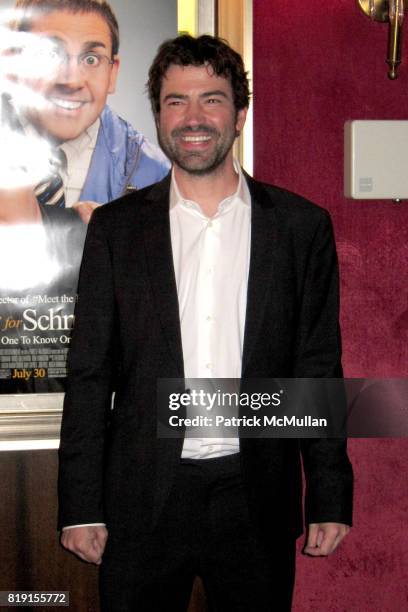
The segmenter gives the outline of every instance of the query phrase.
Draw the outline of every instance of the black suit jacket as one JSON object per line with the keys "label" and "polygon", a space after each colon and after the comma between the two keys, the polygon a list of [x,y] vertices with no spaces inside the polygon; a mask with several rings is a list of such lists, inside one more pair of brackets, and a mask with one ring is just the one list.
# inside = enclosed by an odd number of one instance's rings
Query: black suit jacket
{"label": "black suit jacket", "polygon": [[[89,227],[82,264],[75,326],[69,360],[70,376],[65,400],[61,436],[59,485],[60,505],[59,526],[106,521],[111,537],[128,537],[152,530],[168,496],[183,440],[156,439],[156,378],[184,378],[177,292],[172,257],[169,218],[169,176],[161,182],[96,210]],[[326,211],[293,194],[247,178],[252,200],[250,266],[242,368],[242,378],[295,377],[332,377],[341,376],[337,261],[330,219]],[[241,439],[241,458],[251,515],[262,534],[274,536],[276,525],[298,537],[302,529],[302,498],[301,454],[306,478],[306,522],[335,521],[351,524],[352,473],[344,440]],[[110,406],[112,389],[116,391],[113,411]]]}

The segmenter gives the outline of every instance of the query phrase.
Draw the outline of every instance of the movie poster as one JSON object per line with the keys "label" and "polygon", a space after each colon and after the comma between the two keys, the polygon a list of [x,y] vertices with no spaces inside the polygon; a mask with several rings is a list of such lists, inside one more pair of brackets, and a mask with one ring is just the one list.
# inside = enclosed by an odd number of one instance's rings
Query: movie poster
{"label": "movie poster", "polygon": [[75,212],[68,209],[39,209],[40,222],[31,227],[29,223],[15,223],[5,224],[0,227],[0,246],[2,266],[0,302],[0,330],[1,334],[0,363],[0,393],[15,393],[63,391],[66,374],[66,360],[74,318],[74,311],[79,268],[86,227]]}
{"label": "movie poster", "polygon": [[[111,3],[113,16],[55,11],[39,13],[13,2],[3,2],[0,14],[0,394],[63,392],[67,372],[66,361],[73,327],[79,270],[87,226],[94,209],[130,191],[160,180],[168,172],[168,162],[151,141],[155,138],[153,122],[144,88],[149,64],[159,43],[176,30],[176,1],[163,4],[156,33],[147,8],[139,7],[137,24],[143,31],[136,42],[127,19],[135,9],[118,0]],[[119,50],[116,18],[122,38]],[[88,32],[95,32],[94,40],[89,40]]]}

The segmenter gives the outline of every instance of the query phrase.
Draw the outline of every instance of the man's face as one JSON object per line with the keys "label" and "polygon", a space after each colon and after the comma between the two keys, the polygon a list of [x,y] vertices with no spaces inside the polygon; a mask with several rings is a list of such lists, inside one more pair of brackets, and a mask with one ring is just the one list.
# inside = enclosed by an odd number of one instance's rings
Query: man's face
{"label": "man's face", "polygon": [[167,71],[160,91],[160,110],[157,120],[158,137],[161,147],[174,164],[189,174],[202,175],[211,173],[228,161],[232,161],[232,148],[236,135],[244,126],[247,109],[243,109],[237,112],[234,105],[232,88],[229,79],[215,75],[209,66],[185,66],[171,65]]}
{"label": "man's face", "polygon": [[[34,19],[30,32],[41,37],[47,45],[51,41],[61,58],[47,76],[43,76],[39,79],[24,79],[25,84],[42,97],[44,103],[27,106],[25,113],[29,121],[35,125],[40,132],[58,142],[75,139],[94,123],[104,108],[108,94],[114,92],[119,64],[119,60],[115,56],[113,65],[108,63],[107,58],[103,58],[98,67],[86,67],[86,63],[98,62],[92,54],[107,56],[110,61],[112,47],[109,26],[101,16],[96,13],[73,13],[64,10],[52,12]],[[77,56],[83,56],[79,66]]]}

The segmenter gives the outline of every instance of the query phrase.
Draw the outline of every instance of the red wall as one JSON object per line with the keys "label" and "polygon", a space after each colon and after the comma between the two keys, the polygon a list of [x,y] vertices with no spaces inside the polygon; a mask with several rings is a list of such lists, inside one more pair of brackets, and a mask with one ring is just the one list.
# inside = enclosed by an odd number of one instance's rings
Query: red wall
{"label": "red wall", "polygon": [[[387,201],[351,201],[343,197],[343,126],[346,119],[408,119],[408,44],[398,80],[392,83],[386,76],[387,25],[372,22],[360,12],[356,0],[306,0],[276,1],[254,0],[254,90],[255,177],[298,192],[330,210],[334,223],[341,268],[344,365],[346,375],[358,377],[408,377],[408,202],[397,205]],[[331,612],[398,612],[408,609],[408,440],[369,440],[352,440],[349,445],[356,476],[355,526],[348,539],[332,558],[325,559],[299,558],[294,611]]]}

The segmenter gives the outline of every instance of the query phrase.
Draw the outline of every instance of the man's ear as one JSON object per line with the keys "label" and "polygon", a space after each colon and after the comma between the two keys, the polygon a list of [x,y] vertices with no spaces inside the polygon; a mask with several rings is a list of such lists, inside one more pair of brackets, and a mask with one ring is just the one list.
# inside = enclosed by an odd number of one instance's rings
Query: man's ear
{"label": "man's ear", "polygon": [[117,55],[113,57],[113,62],[114,62],[111,66],[111,71],[109,83],[108,93],[111,94],[115,93],[118,74],[120,63],[120,59]]}
{"label": "man's ear", "polygon": [[238,136],[241,132],[245,124],[246,119],[248,110],[248,107],[243,107],[245,108],[241,109],[237,112],[236,126],[236,132]]}

